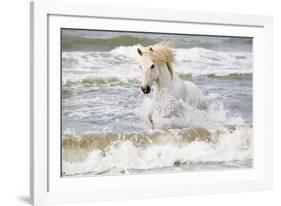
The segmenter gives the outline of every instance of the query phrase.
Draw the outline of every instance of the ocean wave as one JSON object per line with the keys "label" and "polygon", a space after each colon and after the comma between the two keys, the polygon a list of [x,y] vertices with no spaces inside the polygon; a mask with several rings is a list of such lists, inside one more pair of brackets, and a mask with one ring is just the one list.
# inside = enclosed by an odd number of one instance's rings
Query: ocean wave
{"label": "ocean wave", "polygon": [[181,35],[154,33],[128,32],[100,31],[92,31],[74,30],[64,29],[62,33],[62,45],[63,50],[87,50],[104,49],[108,50],[114,47],[125,45],[123,46],[127,46],[137,44],[141,44],[145,46],[159,42],[164,41],[170,41],[174,47],[179,48],[183,47],[184,48],[200,47],[215,50],[219,50],[223,49],[229,51],[252,51],[252,38],[227,37],[217,36],[211,37],[213,36],[187,35]]}
{"label": "ocean wave", "polygon": [[212,71],[204,71],[206,72],[199,71],[199,72],[195,70],[195,71],[188,73],[178,73],[178,75],[182,78],[186,79],[190,79],[198,77],[204,77],[214,79],[247,79],[252,78],[252,73],[247,70],[245,71],[231,71],[227,70],[225,71],[221,70],[216,72]]}
{"label": "ocean wave", "polygon": [[[239,73],[244,72],[251,73],[252,65],[252,54],[248,52],[219,52],[202,48],[196,48],[184,49],[179,48],[175,49],[176,56],[176,60],[174,63],[174,69],[180,73],[187,73],[194,70],[199,73],[214,72],[212,73],[218,72]],[[108,70],[112,70],[108,68],[116,68],[120,70],[131,71],[139,71],[137,64],[138,64],[139,57],[136,51],[140,45],[135,45],[131,46],[123,46],[117,47],[109,51],[85,52],[63,52],[62,56],[63,60],[62,65],[65,70],[101,70],[99,69]]]}
{"label": "ocean wave", "polygon": [[[252,53],[250,52],[228,52],[216,51],[198,47],[194,47],[192,48],[176,48],[174,49],[176,58],[176,63],[185,62],[198,62],[207,64],[209,63],[224,64],[231,65],[234,63],[251,63],[252,57]],[[138,59],[137,48],[141,47],[141,45],[137,44],[139,45],[127,46],[122,46],[115,48],[109,52],[112,53],[110,54],[117,56],[124,56],[135,60],[136,62]]]}
{"label": "ocean wave", "polygon": [[74,86],[81,85],[86,87],[91,86],[103,86],[101,85],[110,86],[119,86],[129,84],[129,80],[126,78],[118,74],[112,75],[108,75],[96,74],[92,73],[78,74],[69,73],[64,75],[63,74],[62,81],[63,86]]}
{"label": "ocean wave", "polygon": [[248,160],[252,158],[252,129],[248,127],[239,127],[234,129],[228,129],[212,132],[212,133],[205,129],[201,128],[186,130],[173,130],[159,131],[147,133],[125,134],[88,134],[79,137],[69,136],[64,136],[63,147],[63,167],[64,175],[99,174],[113,174],[130,173],[130,171],[140,170],[161,169],[161,168],[178,166],[199,163],[235,161],[244,160]]}
{"label": "ocean wave", "polygon": [[119,35],[121,36],[117,36],[110,38],[106,39],[100,38],[93,38],[77,36],[64,36],[62,39],[62,46],[63,50],[95,50],[95,48],[99,48],[99,49],[103,48],[108,50],[109,49],[123,45],[124,46],[128,46],[138,44],[147,45],[155,43],[152,39],[145,37],[140,37],[129,35]]}
{"label": "ocean wave", "polygon": [[[62,79],[62,84],[64,87],[79,86],[85,87],[100,86],[108,86],[112,87],[117,86],[126,86],[139,85],[140,83],[139,75],[135,77],[134,76],[128,77],[124,77],[118,74],[114,74],[109,76],[107,75],[93,74],[94,73],[86,74],[73,74],[65,74]],[[203,72],[194,70],[193,72],[187,73],[177,73],[181,79],[187,79],[198,78],[221,79],[252,79],[252,74],[247,71],[239,71],[234,72],[228,71],[219,71],[215,72],[211,71],[207,71]]]}
{"label": "ocean wave", "polygon": [[[120,132],[122,133],[104,132],[100,133],[86,132],[76,136],[75,130],[65,130],[63,137],[63,175],[86,175],[109,174],[134,173],[137,171],[147,172],[152,171],[158,171],[164,168],[170,168],[169,172],[175,168],[189,168],[189,165],[208,164],[228,164],[234,161],[241,161],[243,164],[252,158],[252,126],[248,124],[239,116],[228,117],[222,101],[217,94],[210,94],[205,98],[209,107],[205,110],[200,110],[180,101],[173,101],[173,97],[165,94],[158,103],[149,97],[145,98],[143,104],[138,107],[135,111],[137,116],[144,120],[139,123],[150,125],[143,131],[129,133]],[[151,129],[151,125],[147,116],[154,108],[152,116],[154,129]],[[180,106],[179,115],[174,114],[174,107]],[[173,115],[170,114],[172,110]]]}
{"label": "ocean wave", "polygon": [[211,63],[215,62],[220,63],[227,63],[231,64],[234,62],[243,62],[247,61],[247,62],[252,58],[252,54],[249,52],[226,52],[216,51],[198,47],[194,47],[194,48],[187,49],[179,48],[176,49],[176,57],[177,61],[189,62],[192,61],[202,61],[203,58],[205,63]]}
{"label": "ocean wave", "polygon": [[[252,52],[228,52],[216,51],[198,47],[194,47],[192,48],[175,48],[174,50],[176,54],[176,62],[197,62],[199,61],[205,63],[224,63],[231,64],[237,62],[243,63],[247,62],[251,63],[252,57]],[[111,56],[116,57],[126,57],[131,59],[137,61],[139,57],[137,53],[137,48],[142,47],[141,44],[137,44],[130,46],[120,46],[116,47],[109,51],[78,51],[66,52],[68,51],[63,52],[63,57],[67,58],[68,57],[73,58],[72,61],[75,61],[76,56],[78,59],[82,57],[85,58],[93,56],[97,59],[102,58],[110,58]],[[122,60],[124,59],[119,59]]]}
{"label": "ocean wave", "polygon": [[[63,52],[62,56],[63,77],[63,85],[70,84],[81,84],[86,86],[95,85],[122,85],[139,81],[141,74],[138,65],[138,56],[136,50],[141,45],[136,45],[132,46],[121,46],[106,52]],[[240,52],[238,53],[220,52],[199,48],[192,48],[190,49],[175,49],[176,53],[177,59],[173,66],[175,71],[183,78],[195,78],[197,77],[238,79],[247,78],[251,78],[252,74],[252,56],[250,53]]]}

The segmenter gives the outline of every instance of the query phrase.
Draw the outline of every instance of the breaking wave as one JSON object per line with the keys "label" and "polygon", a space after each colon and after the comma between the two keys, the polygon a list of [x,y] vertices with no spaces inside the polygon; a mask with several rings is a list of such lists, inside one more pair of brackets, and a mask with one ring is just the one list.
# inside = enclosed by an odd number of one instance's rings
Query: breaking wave
{"label": "breaking wave", "polygon": [[[63,145],[63,167],[64,175],[84,175],[107,174],[116,174],[140,172],[151,172],[158,171],[165,168],[170,171],[176,168],[179,172],[191,168],[196,169],[192,164],[201,165],[202,168],[207,164],[209,169],[212,162],[219,164],[219,167],[234,168],[245,167],[245,161],[247,167],[251,167],[252,161],[252,126],[246,123],[241,117],[237,116],[227,117],[222,101],[213,93],[206,97],[209,106],[207,110],[199,110],[180,101],[174,101],[169,95],[165,95],[158,104],[149,97],[145,99],[142,105],[134,112],[143,119],[142,123],[147,125],[146,132],[118,133],[97,133],[89,132],[78,135],[74,131],[66,130],[64,134]],[[154,129],[149,129],[151,126],[147,117],[153,106],[155,106],[153,121],[154,121]],[[176,108],[180,108],[179,113],[172,116],[167,115]]]}
{"label": "breaking wave", "polygon": [[[63,85],[81,84],[85,86],[96,85],[103,85],[118,86],[139,81],[140,77],[140,72],[137,63],[138,58],[136,50],[141,45],[136,45],[132,46],[121,46],[109,51],[103,52],[63,52],[62,56],[63,66],[63,72],[62,81]],[[194,78],[198,77],[213,78],[226,78],[231,79],[252,78],[252,73],[251,66],[252,57],[251,53],[243,52],[218,52],[201,48],[192,48],[190,49],[175,49],[177,58],[174,67],[175,71],[183,78]]]}
{"label": "breaking wave", "polygon": [[177,171],[183,171],[191,167],[195,163],[206,164],[224,162],[226,167],[235,168],[244,167],[238,163],[248,161],[251,167],[252,151],[252,139],[251,128],[245,127],[239,127],[232,130],[227,129],[211,133],[204,129],[200,128],[182,131],[180,130],[170,130],[162,132],[153,132],[146,134],[132,134],[128,135],[112,134],[105,135],[89,134],[79,137],[69,136],[64,139],[63,154],[63,167],[64,175],[77,175],[116,174],[139,172],[148,172],[159,171],[159,169],[168,168],[172,169],[174,166]]}
{"label": "breaking wave", "polygon": [[[117,74],[111,76],[107,75],[103,75],[90,73],[88,74],[70,74],[64,75],[62,82],[63,86],[77,86],[79,85],[87,87],[92,86],[126,86],[134,84],[138,84],[139,86],[140,80],[136,78],[138,77],[132,77],[131,79],[122,77],[121,75]],[[179,76],[184,79],[189,79],[201,77],[203,78],[220,79],[247,79],[252,78],[252,73],[244,72],[238,72],[240,73],[234,72],[234,73],[227,71],[223,72],[223,71],[218,72],[220,73],[207,73],[207,72],[203,74],[191,73],[178,73]]]}

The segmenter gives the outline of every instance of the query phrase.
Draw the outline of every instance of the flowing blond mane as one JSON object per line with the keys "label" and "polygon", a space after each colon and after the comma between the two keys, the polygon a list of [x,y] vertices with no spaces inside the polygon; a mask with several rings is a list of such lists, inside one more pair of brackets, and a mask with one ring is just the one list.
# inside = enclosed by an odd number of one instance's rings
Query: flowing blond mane
{"label": "flowing blond mane", "polygon": [[144,55],[146,55],[154,62],[158,64],[169,63],[170,63],[174,62],[175,56],[173,49],[171,47],[169,42],[165,41],[160,43],[146,47],[143,50]]}

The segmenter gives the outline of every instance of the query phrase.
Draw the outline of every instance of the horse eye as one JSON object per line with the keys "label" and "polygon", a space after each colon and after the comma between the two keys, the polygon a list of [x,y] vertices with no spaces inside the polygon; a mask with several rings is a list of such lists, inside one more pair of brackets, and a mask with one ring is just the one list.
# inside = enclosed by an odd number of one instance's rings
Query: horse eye
{"label": "horse eye", "polygon": [[153,63],[151,66],[151,70],[152,69],[155,67]]}

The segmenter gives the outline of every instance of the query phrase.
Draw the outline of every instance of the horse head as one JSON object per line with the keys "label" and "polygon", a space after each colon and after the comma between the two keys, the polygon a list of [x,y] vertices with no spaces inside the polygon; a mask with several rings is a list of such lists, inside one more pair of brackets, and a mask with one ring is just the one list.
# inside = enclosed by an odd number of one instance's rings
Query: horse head
{"label": "horse head", "polygon": [[[173,77],[173,71],[170,63],[174,61],[174,54],[172,49],[170,46],[169,42],[161,42],[161,43],[146,47],[141,49],[139,47],[137,50],[140,57],[139,64],[142,74],[142,82],[141,87],[142,91],[146,94],[150,93],[151,89],[151,87],[154,81],[158,81],[161,76],[160,74],[167,73],[168,77],[168,78],[172,79]],[[165,71],[161,71],[161,70],[163,66],[167,68],[167,70]]]}
{"label": "horse head", "polygon": [[[146,94],[150,93],[151,89],[151,87],[154,81],[158,81],[157,80],[159,77],[159,69],[158,64],[153,61],[152,60],[148,54],[147,51],[143,51],[139,48],[138,47],[138,52],[141,58],[140,59],[139,64],[141,71],[141,77],[142,75],[141,82],[141,88],[144,94]],[[149,52],[153,52],[153,50],[150,46]]]}

